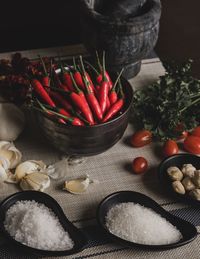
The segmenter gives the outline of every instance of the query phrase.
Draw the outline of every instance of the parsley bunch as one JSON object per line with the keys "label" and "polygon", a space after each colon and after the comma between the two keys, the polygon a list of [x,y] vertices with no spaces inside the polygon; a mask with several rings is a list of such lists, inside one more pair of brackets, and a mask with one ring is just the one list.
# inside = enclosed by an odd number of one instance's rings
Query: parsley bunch
{"label": "parsley bunch", "polygon": [[159,81],[153,84],[148,86],[143,90],[136,91],[134,95],[133,108],[133,115],[141,127],[151,131],[154,137],[159,140],[176,139],[185,130],[189,131],[200,124],[200,80],[199,80],[191,76],[191,67],[192,61],[190,60],[180,66],[174,63],[163,63],[166,70],[165,75],[160,77]]}

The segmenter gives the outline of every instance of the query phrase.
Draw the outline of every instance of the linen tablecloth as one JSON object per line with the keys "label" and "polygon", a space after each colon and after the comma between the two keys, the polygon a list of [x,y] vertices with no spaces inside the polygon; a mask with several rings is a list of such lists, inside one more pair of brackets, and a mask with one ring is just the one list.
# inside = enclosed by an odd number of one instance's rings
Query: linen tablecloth
{"label": "linen tablecloth", "polygon": [[[51,185],[46,192],[56,199],[66,214],[69,220],[84,231],[89,240],[88,247],[83,251],[77,254],[58,258],[78,259],[89,258],[133,258],[142,259],[146,258],[150,259],[163,258],[179,258],[196,259],[200,258],[200,239],[199,234],[195,240],[187,245],[172,250],[160,251],[150,251],[138,249],[132,249],[125,247],[119,245],[106,238],[98,226],[95,217],[97,207],[100,201],[110,193],[122,190],[129,190],[141,192],[151,197],[167,210],[176,215],[193,223],[199,230],[200,220],[200,209],[192,207],[188,204],[182,204],[170,199],[160,186],[157,176],[156,169],[161,160],[159,145],[152,144],[142,148],[135,149],[128,144],[128,140],[134,130],[131,123],[127,128],[123,137],[117,144],[107,151],[101,154],[87,158],[84,163],[74,166],[69,166],[66,159],[43,139],[37,129],[37,125],[28,122],[25,130],[15,143],[18,149],[22,150],[23,160],[31,159],[38,160],[42,160],[49,165],[56,163],[57,168],[62,168],[64,178],[55,181],[51,180]],[[144,87],[157,80],[164,72],[161,62],[158,58],[144,60],[139,74],[130,81],[134,89]],[[52,48],[27,51],[23,51],[22,54],[31,59],[37,58],[38,54],[45,56],[62,56],[69,59],[72,55],[86,54],[82,45],[55,48]],[[63,181],[85,175],[88,174],[93,179],[98,180],[99,183],[91,185],[86,193],[82,195],[73,195],[62,190]],[[10,244],[7,244],[2,240],[0,247],[0,259],[34,259],[38,257],[30,255],[16,252]],[[143,175],[134,175],[131,171],[130,167],[132,160],[137,156],[144,156],[149,162],[149,171]],[[16,185],[12,184],[1,183],[0,194],[0,200],[20,190]],[[2,53],[0,58],[8,58],[13,53]]]}

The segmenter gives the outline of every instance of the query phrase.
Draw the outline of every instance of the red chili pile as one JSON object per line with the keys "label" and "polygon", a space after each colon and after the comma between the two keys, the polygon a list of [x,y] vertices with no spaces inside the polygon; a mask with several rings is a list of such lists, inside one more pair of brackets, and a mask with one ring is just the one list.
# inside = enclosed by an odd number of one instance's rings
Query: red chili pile
{"label": "red chili pile", "polygon": [[[8,95],[9,99],[16,101],[17,96],[23,100],[29,100],[29,105],[31,102],[31,107],[43,113],[63,124],[70,124],[79,126],[90,125],[95,125],[100,123],[104,123],[110,120],[121,112],[124,104],[124,95],[120,78],[123,70],[119,74],[114,84],[105,68],[105,52],[103,52],[102,63],[97,52],[97,60],[98,68],[96,68],[88,62],[83,60],[82,55],[78,58],[73,58],[73,65],[68,65],[60,60],[56,61],[52,59],[39,57],[40,61],[31,62],[27,59],[22,58],[17,54],[10,63],[5,61],[6,65],[7,73],[2,74],[2,68],[0,63],[0,89]],[[11,85],[5,89],[6,82]],[[7,91],[12,84],[11,92]],[[16,92],[17,86],[18,84],[18,91]]]}

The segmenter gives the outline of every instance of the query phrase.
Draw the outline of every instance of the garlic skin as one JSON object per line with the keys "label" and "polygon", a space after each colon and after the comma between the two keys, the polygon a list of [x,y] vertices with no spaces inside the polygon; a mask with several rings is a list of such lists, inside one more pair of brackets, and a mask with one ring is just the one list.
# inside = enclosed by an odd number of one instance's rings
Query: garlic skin
{"label": "garlic skin", "polygon": [[11,103],[0,103],[0,116],[1,120],[0,135],[0,140],[8,141],[12,141],[16,140],[24,128],[25,122],[25,118],[23,112],[15,105]]}
{"label": "garlic skin", "polygon": [[3,157],[0,157],[0,182],[3,182],[7,180],[8,176],[8,175],[7,173],[10,166],[10,162],[7,158]]}
{"label": "garlic skin", "polygon": [[12,142],[4,141],[0,141],[0,156],[6,158],[10,163],[9,169],[13,169],[14,168],[20,163],[22,156],[21,152],[18,150]]}
{"label": "garlic skin", "polygon": [[4,182],[7,178],[7,174],[5,169],[1,164],[0,167],[0,182]]}
{"label": "garlic skin", "polygon": [[81,178],[68,181],[65,181],[63,190],[67,190],[69,192],[73,194],[81,194],[85,192],[86,192],[87,189],[90,183],[90,179],[86,176],[85,178]]}
{"label": "garlic skin", "polygon": [[25,176],[31,173],[36,171],[40,172],[44,172],[46,168],[46,163],[45,165],[43,161],[30,160],[27,160],[27,161],[20,163],[17,167],[14,174],[17,181],[19,181]]}
{"label": "garlic skin", "polygon": [[23,190],[34,190],[43,192],[44,190],[50,186],[50,180],[49,176],[40,172],[33,172],[29,174],[28,174],[22,178],[20,182],[20,186],[22,189]]}

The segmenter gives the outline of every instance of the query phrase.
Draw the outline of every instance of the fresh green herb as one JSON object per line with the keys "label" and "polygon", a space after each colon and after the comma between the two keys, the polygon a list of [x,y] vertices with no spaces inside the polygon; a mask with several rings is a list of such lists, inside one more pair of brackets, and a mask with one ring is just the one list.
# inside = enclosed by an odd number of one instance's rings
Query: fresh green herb
{"label": "fresh green herb", "polygon": [[165,63],[164,66],[166,70],[165,75],[160,77],[159,81],[147,87],[143,90],[136,91],[134,95],[133,110],[134,117],[139,123],[140,127],[150,130],[155,138],[160,140],[175,139],[185,130],[189,131],[200,124],[200,80],[192,77],[191,72],[191,67],[192,61],[190,60],[180,66],[173,63]]}

